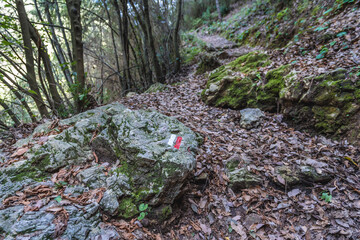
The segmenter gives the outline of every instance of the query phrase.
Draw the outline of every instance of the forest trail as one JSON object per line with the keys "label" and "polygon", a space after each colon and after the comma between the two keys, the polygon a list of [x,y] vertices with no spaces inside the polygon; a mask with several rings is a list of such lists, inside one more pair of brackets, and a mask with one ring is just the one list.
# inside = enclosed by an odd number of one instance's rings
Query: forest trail
{"label": "forest trail", "polygon": [[[164,223],[165,230],[153,229],[153,232],[165,231],[160,235],[166,239],[226,239],[247,239],[251,237],[265,239],[322,239],[326,236],[330,239],[360,238],[358,217],[359,219],[360,200],[356,198],[359,184],[356,175],[351,175],[357,170],[347,157],[351,153],[357,152],[356,148],[344,142],[336,142],[321,136],[312,136],[295,130],[282,121],[282,116],[268,113],[260,127],[247,130],[239,126],[240,112],[236,110],[218,108],[205,105],[201,100],[200,94],[207,80],[206,74],[195,76],[195,65],[187,73],[179,77],[178,84],[168,86],[167,91],[148,94],[141,94],[119,100],[131,109],[151,109],[176,118],[194,131],[200,133],[204,138],[204,142],[197,156],[197,166],[193,177],[188,186],[188,191],[178,204],[172,217]],[[261,180],[257,187],[243,189],[236,193],[228,186],[230,181],[225,166],[228,160],[239,159],[241,168],[250,173],[256,174]],[[284,175],[280,175],[278,169],[287,171],[288,176],[293,176],[298,168],[302,168],[304,164],[314,166],[319,176],[323,174],[331,176],[332,180],[326,183],[299,182],[293,186],[287,183],[288,179],[284,179]],[[224,42],[219,36],[205,36],[201,39],[215,47]],[[235,48],[236,52],[247,52],[251,49]]]}

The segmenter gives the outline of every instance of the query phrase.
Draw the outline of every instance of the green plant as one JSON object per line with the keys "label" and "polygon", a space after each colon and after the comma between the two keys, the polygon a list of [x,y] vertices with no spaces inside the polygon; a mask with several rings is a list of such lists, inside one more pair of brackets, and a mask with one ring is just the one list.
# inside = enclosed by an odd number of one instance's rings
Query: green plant
{"label": "green plant", "polygon": [[138,221],[139,219],[140,221],[145,218],[145,216],[149,213],[147,212],[148,208],[148,204],[146,204],[142,203],[141,205],[140,203],[138,210],[139,208],[140,213],[138,217]]}
{"label": "green plant", "polygon": [[321,197],[319,197],[323,200],[325,200],[325,202],[330,203],[332,199],[332,195],[327,192],[322,192]]}

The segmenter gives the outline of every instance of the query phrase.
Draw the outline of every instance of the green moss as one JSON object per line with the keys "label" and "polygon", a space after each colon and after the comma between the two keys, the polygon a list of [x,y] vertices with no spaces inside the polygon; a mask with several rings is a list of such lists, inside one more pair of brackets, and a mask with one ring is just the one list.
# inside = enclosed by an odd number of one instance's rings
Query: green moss
{"label": "green moss", "polygon": [[319,12],[321,9],[322,8],[318,5],[317,4],[315,8],[313,8],[313,11],[312,9],[311,14],[312,16],[316,16]]}
{"label": "green moss", "polygon": [[[212,83],[216,82],[222,86],[219,89],[216,98],[213,103],[215,106],[222,107],[228,107],[236,109],[248,107],[258,107],[264,110],[271,111],[276,110],[280,91],[284,86],[284,78],[289,73],[290,65],[285,65],[268,72],[265,77],[265,84],[259,84],[259,81],[264,81],[258,71],[258,68],[267,66],[271,64],[266,54],[262,53],[253,52],[242,56],[225,66],[218,68],[215,72],[210,75],[207,87],[208,89]],[[203,91],[202,95],[206,102],[206,91]],[[240,75],[239,78],[235,76]]]}
{"label": "green moss", "polygon": [[119,213],[119,217],[121,217],[127,219],[131,218],[138,214],[139,214],[139,212],[136,205],[133,201],[132,198],[126,198],[122,199],[119,205],[119,209],[118,207]]}
{"label": "green moss", "polygon": [[290,12],[288,8],[286,8],[284,9],[277,14],[276,16],[277,20],[281,20],[286,17],[288,16],[289,12]]}
{"label": "green moss", "polygon": [[172,213],[172,209],[170,205],[163,207],[161,211],[162,215],[161,213],[161,217],[160,221],[163,221],[170,217]]}

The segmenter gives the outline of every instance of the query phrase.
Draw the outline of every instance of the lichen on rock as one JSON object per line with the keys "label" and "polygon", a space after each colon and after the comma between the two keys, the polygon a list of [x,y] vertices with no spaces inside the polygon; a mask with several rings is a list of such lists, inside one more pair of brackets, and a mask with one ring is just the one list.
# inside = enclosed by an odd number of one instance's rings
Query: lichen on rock
{"label": "lichen on rock", "polygon": [[267,54],[259,52],[252,52],[238,58],[234,61],[224,66],[219,67],[211,73],[206,87],[202,93],[202,98],[207,104],[222,107],[229,107],[235,109],[240,109],[248,107],[254,108],[258,108],[269,111],[275,111],[279,97],[279,92],[284,86],[284,77],[289,73],[289,66],[285,65],[270,71],[264,76],[259,72],[259,68],[268,66],[271,63]]}
{"label": "lichen on rock", "polygon": [[[56,135],[50,135],[45,143],[37,144],[37,134],[32,134],[26,141],[34,145],[24,156],[26,160],[19,161],[7,167],[0,168],[0,189],[2,193],[1,200],[10,196],[22,188],[50,178],[51,175],[61,169],[69,169],[74,165],[91,166],[80,170],[76,174],[77,183],[73,186],[63,185],[64,191],[68,196],[75,197],[90,190],[105,189],[101,202],[86,212],[76,209],[71,205],[65,208],[70,214],[67,230],[63,233],[68,239],[77,238],[83,239],[85,235],[101,222],[99,213],[100,209],[111,216],[126,218],[132,218],[139,213],[138,206],[142,203],[147,203],[151,208],[156,209],[161,206],[169,206],[163,212],[161,219],[163,220],[171,214],[171,205],[178,196],[190,172],[194,169],[196,161],[195,156],[199,143],[199,136],[174,118],[168,117],[156,112],[142,110],[132,111],[119,104],[115,103],[91,110],[69,119],[60,121],[60,124],[69,124],[68,128]],[[49,224],[55,216],[41,208],[37,214],[26,214],[16,218],[19,231],[11,231],[0,223],[0,230],[8,234],[23,234],[22,230],[29,223],[27,217],[38,223],[32,228],[26,228],[27,234],[35,230],[40,237],[51,237],[54,231],[54,225]],[[167,144],[172,134],[183,137],[179,150]],[[44,125],[37,128],[40,132],[46,132],[50,123]],[[7,208],[0,210],[0,221],[7,213]],[[76,228],[83,229],[78,232],[74,232]],[[79,218],[83,219],[80,226]],[[56,202],[52,200],[49,204]]]}

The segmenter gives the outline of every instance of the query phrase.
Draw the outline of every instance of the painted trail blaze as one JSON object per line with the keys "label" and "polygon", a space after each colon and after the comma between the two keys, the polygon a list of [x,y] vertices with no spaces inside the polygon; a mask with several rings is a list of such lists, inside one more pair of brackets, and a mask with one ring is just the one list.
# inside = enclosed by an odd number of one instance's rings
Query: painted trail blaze
{"label": "painted trail blaze", "polygon": [[181,144],[182,139],[183,138],[179,136],[179,138],[178,136],[174,147],[174,148],[179,149]]}

